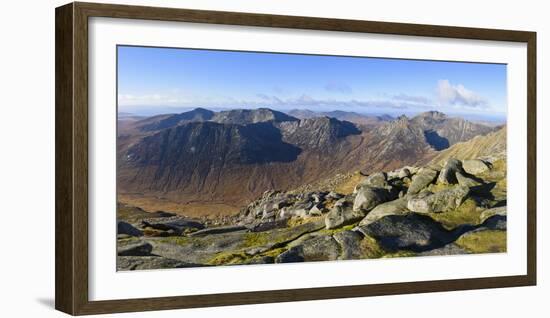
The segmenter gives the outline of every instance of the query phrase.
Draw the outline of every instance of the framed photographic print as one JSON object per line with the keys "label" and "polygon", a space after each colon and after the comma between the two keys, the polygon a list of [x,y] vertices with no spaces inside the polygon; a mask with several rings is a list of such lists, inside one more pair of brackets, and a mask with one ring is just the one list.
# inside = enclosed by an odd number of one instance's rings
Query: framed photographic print
{"label": "framed photographic print", "polygon": [[536,34],[531,32],[304,17],[82,3],[71,3],[56,9],[56,309],[75,315],[245,304],[536,285]]}

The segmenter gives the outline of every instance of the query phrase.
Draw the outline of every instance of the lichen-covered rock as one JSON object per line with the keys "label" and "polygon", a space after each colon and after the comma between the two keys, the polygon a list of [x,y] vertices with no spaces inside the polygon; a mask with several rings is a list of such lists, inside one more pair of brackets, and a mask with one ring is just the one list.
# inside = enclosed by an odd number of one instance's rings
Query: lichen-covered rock
{"label": "lichen-covered rock", "polygon": [[505,206],[501,206],[503,207],[497,207],[485,210],[480,214],[480,223],[482,223],[489,218],[495,215],[499,215],[506,216],[507,214],[507,207]]}
{"label": "lichen-covered rock", "polygon": [[379,172],[371,175],[367,177],[363,183],[366,185],[374,187],[383,188],[387,186],[387,174],[384,172]]}
{"label": "lichen-covered rock", "polygon": [[404,197],[399,199],[383,203],[377,206],[366,215],[361,221],[358,225],[367,225],[385,216],[390,215],[396,215],[404,214],[409,212],[407,205],[408,200]]}
{"label": "lichen-covered rock", "polygon": [[463,248],[453,243],[450,243],[442,247],[434,249],[419,253],[419,256],[436,256],[455,255],[468,254],[469,252]]}
{"label": "lichen-covered rock", "polygon": [[462,166],[465,171],[470,174],[475,175],[481,174],[489,170],[491,170],[490,169],[489,165],[482,160],[476,159],[468,159],[470,160],[465,160],[462,162]]}
{"label": "lichen-covered rock", "polygon": [[376,238],[381,246],[388,251],[407,250],[417,252],[421,252],[441,247],[453,241],[456,237],[455,233],[447,230],[439,223],[435,221],[430,217],[414,213],[410,213],[405,215],[392,215],[384,217],[370,224],[358,227],[358,230],[367,235]]}
{"label": "lichen-covered rock", "polygon": [[456,172],[456,179],[459,185],[460,185],[468,187],[475,187],[481,185],[482,183],[474,179],[467,176],[461,172]]}
{"label": "lichen-covered rock", "polygon": [[334,240],[340,245],[340,255],[338,259],[346,260],[353,259],[360,259],[364,257],[362,251],[361,242],[363,238],[363,235],[356,231],[345,230],[337,233],[333,235]]}
{"label": "lichen-covered rock", "polygon": [[413,176],[411,184],[407,192],[408,195],[413,195],[418,193],[424,189],[436,179],[438,171],[430,168],[422,168]]}
{"label": "lichen-covered rock", "polygon": [[304,262],[304,257],[302,248],[300,246],[296,246],[291,248],[284,252],[278,255],[275,259],[275,263],[289,263],[300,262]]}
{"label": "lichen-covered rock", "polygon": [[456,209],[466,198],[469,192],[468,187],[458,185],[451,188],[421,197],[412,198],[408,200],[407,207],[410,211],[421,213],[435,213],[448,211]]}
{"label": "lichen-covered rock", "polygon": [[380,204],[389,200],[390,199],[390,195],[387,190],[368,186],[364,186],[358,191],[354,201],[353,208],[354,211],[363,211],[367,212],[371,210]]}
{"label": "lichen-covered rock", "polygon": [[143,227],[149,227],[161,231],[171,231],[172,235],[180,235],[186,232],[196,231],[204,228],[203,224],[195,220],[188,219],[180,216],[172,216],[168,217],[150,218],[142,220]]}
{"label": "lichen-covered rock", "polygon": [[[299,245],[293,247],[294,258],[297,259],[301,258],[305,261],[317,261],[336,260],[339,255],[339,245],[332,236],[328,235],[322,235],[320,236],[316,236],[304,241]],[[279,258],[279,262],[281,262],[281,258]]]}
{"label": "lichen-covered rock", "polygon": [[449,158],[451,159],[448,159],[441,171],[440,171],[438,179],[438,183],[445,184],[454,184],[458,183],[456,176],[457,171],[458,172],[462,172],[463,171],[462,167],[462,163],[461,161],[454,158]]}
{"label": "lichen-covered rock", "polygon": [[364,217],[366,212],[364,210],[360,210],[354,211],[347,203],[342,205],[335,205],[325,217],[325,225],[327,229],[332,229],[336,228],[359,221]]}

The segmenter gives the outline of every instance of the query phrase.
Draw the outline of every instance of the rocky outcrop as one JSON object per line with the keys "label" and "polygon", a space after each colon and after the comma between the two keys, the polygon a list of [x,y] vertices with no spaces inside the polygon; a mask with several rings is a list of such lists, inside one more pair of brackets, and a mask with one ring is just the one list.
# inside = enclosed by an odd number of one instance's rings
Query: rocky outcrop
{"label": "rocky outcrop", "polygon": [[395,200],[378,205],[364,217],[358,225],[367,225],[376,221],[381,218],[385,216],[392,215],[401,215],[410,212],[407,206],[408,201],[407,198],[400,198]]}
{"label": "rocky outcrop", "polygon": [[501,206],[503,207],[497,207],[489,209],[486,210],[480,213],[480,219],[481,223],[482,223],[486,220],[495,215],[506,216],[507,214],[507,207],[505,206]]}
{"label": "rocky outcrop", "polygon": [[362,186],[358,191],[355,198],[353,206],[353,211],[362,211],[367,212],[371,210],[377,206],[391,199],[391,195],[389,193],[386,189],[377,188],[368,186]]}
{"label": "rocky outcrop", "polygon": [[[172,216],[168,217],[152,218],[147,218],[142,220],[142,224],[145,229],[149,228],[154,229],[160,231],[158,236],[181,235],[181,234],[194,232],[203,229],[204,225],[198,221],[185,218],[178,216]],[[160,234],[164,232],[165,235]]]}
{"label": "rocky outcrop", "polygon": [[311,238],[294,247],[293,248],[293,252],[300,257],[304,261],[317,261],[336,260],[339,255],[339,245],[333,237],[329,236],[317,236],[312,238]]}
{"label": "rocky outcrop", "polygon": [[483,184],[483,183],[479,181],[474,178],[468,176],[463,173],[459,171],[455,173],[455,177],[459,185],[470,188],[479,186]]}
{"label": "rocky outcrop", "polygon": [[463,168],[466,172],[470,174],[475,175],[481,174],[491,169],[490,168],[489,166],[485,161],[477,159],[470,159],[468,160],[464,160],[462,163]]}
{"label": "rocky outcrop", "polygon": [[379,243],[386,249],[391,251],[404,250],[410,250],[416,252],[421,252],[441,247],[451,242],[458,236],[447,230],[439,223],[429,217],[414,213],[405,215],[393,215],[387,216],[367,225],[359,226],[358,230],[366,234],[379,240]]}
{"label": "rocky outcrop", "polygon": [[343,260],[356,259],[360,259],[364,257],[364,253],[363,248],[361,244],[364,237],[361,233],[357,231],[346,230],[337,233],[333,235],[333,239],[340,245],[340,256],[337,258]]}
{"label": "rocky outcrop", "polygon": [[408,190],[407,194],[418,194],[421,190],[425,188],[435,180],[439,172],[430,168],[421,168],[418,173],[413,176],[411,184]]}
{"label": "rocky outcrop", "polygon": [[348,204],[341,204],[334,206],[326,216],[325,219],[325,225],[327,229],[332,229],[336,228],[359,221],[365,216],[366,212],[360,209],[356,210]]}
{"label": "rocky outcrop", "polygon": [[356,259],[418,255],[422,256],[498,252],[506,251],[506,174],[501,171],[505,166],[498,162],[487,166],[487,170],[464,169],[464,162],[451,157],[442,165],[433,164],[428,167],[409,166],[389,171],[359,176],[347,194],[336,191],[267,191],[244,207],[238,214],[224,219],[223,223],[211,223],[162,212],[150,213],[120,205],[119,235],[117,240],[118,270],[130,270],[219,265],[280,263]]}
{"label": "rocky outcrop", "polygon": [[462,162],[454,158],[450,158],[445,164],[441,171],[440,172],[438,178],[438,183],[445,184],[454,184],[458,183],[456,176],[456,173],[460,173],[463,171],[462,168]]}
{"label": "rocky outcrop", "polygon": [[434,213],[450,211],[459,207],[466,198],[469,192],[469,188],[464,186],[459,185],[436,193],[426,193],[424,195],[414,198],[408,200],[407,204],[407,208],[411,211],[419,213]]}

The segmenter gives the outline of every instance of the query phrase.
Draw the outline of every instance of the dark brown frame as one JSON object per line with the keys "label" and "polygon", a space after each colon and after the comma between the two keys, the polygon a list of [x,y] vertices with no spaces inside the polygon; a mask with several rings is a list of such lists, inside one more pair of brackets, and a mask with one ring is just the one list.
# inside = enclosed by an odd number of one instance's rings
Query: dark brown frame
{"label": "dark brown frame", "polygon": [[[75,315],[232,305],[385,295],[536,285],[536,32],[425,25],[274,15],[117,5],[74,2],[56,9],[56,89],[56,201],[55,236],[56,250],[55,309]],[[102,301],[88,301],[88,21],[88,17],[106,17],[268,27],[403,35],[519,42],[527,43],[527,105],[528,109],[527,162],[527,260],[527,275],[397,283],[297,289],[136,299],[122,299]]]}

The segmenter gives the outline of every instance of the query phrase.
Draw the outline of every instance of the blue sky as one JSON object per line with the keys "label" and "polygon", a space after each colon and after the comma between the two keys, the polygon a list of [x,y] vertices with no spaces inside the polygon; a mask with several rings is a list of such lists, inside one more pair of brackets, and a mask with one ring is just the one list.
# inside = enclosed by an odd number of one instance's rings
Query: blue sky
{"label": "blue sky", "polygon": [[151,114],[186,108],[205,107],[214,109],[267,107],[280,110],[307,109],[318,111],[343,110],[374,114],[413,114],[429,110],[437,110],[451,114],[502,118],[506,117],[506,66],[501,64],[425,61],[394,59],[244,52],[119,46],[118,51],[118,95],[119,111]]}

